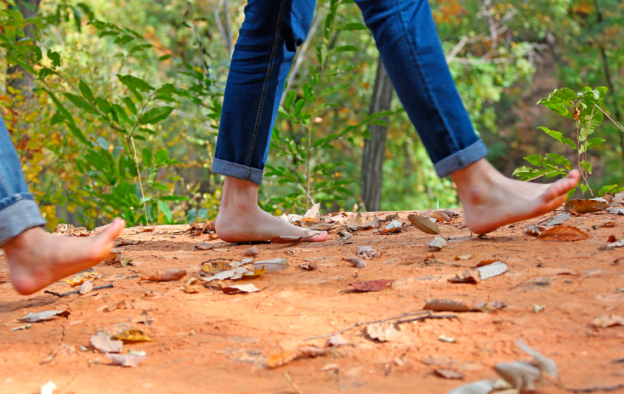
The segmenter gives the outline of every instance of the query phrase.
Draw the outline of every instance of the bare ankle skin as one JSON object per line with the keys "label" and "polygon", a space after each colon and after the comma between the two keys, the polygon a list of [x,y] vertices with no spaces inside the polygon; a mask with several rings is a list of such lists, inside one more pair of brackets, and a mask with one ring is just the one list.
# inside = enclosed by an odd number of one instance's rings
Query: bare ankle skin
{"label": "bare ankle skin", "polygon": [[113,223],[103,229],[94,236],[86,238],[79,238],[51,235],[39,227],[28,229],[3,245],[10,267],[13,286],[19,293],[25,295],[32,294],[63,278],[81,271],[101,262],[109,253],[114,245],[114,240],[119,236],[125,225],[124,221],[116,218]]}
{"label": "bare ankle skin", "polygon": [[451,177],[457,186],[458,194],[463,206],[467,225],[474,233],[481,234],[490,232],[502,226],[542,215],[557,208],[566,201],[568,191],[575,187],[580,178],[578,171],[571,171],[567,177],[551,184],[542,184],[519,181],[507,178],[499,172],[484,158],[452,174]]}
{"label": "bare ankle skin", "polygon": [[220,238],[227,242],[240,243],[244,242],[265,241],[278,236],[300,236],[309,242],[321,242],[327,239],[327,232],[316,232],[299,228],[263,211],[258,205],[258,192],[259,186],[254,183],[226,176],[221,204],[216,221],[216,231]]}

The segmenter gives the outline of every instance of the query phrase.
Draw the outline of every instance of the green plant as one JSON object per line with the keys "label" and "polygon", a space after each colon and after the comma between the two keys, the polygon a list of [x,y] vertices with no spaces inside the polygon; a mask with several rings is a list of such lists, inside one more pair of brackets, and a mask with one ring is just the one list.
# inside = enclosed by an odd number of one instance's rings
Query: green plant
{"label": "green plant", "polygon": [[[592,166],[588,159],[588,152],[607,141],[599,137],[590,138],[603,121],[605,116],[611,120],[623,133],[624,128],[607,114],[602,107],[608,88],[600,87],[593,89],[585,86],[581,91],[575,92],[568,88],[557,89],[547,97],[540,100],[537,104],[543,105],[552,111],[560,115],[573,120],[575,125],[575,135],[570,138],[558,131],[552,130],[546,127],[538,127],[545,133],[562,144],[574,150],[576,154],[576,167],[581,175],[583,183],[578,186],[584,195],[588,190],[593,197],[595,195],[589,184],[588,178],[592,171]],[[565,157],[556,153],[548,153],[543,157],[538,154],[528,156],[524,159],[536,167],[523,166],[516,169],[513,174],[526,181],[537,179],[543,176],[550,178],[557,176],[565,176],[573,167],[572,163]],[[602,195],[608,192],[623,190],[616,185],[608,185],[601,188],[597,194]],[[570,197],[574,194],[576,188],[569,192]]]}
{"label": "green plant", "polygon": [[[358,68],[352,64],[342,67],[329,68],[331,57],[339,54],[359,51],[358,47],[351,45],[333,46],[334,40],[332,36],[338,31],[366,30],[366,26],[360,23],[348,23],[336,26],[336,17],[339,6],[350,1],[330,0],[328,4],[328,13],[324,20],[322,42],[315,47],[318,64],[310,68],[309,79],[301,88],[301,95],[295,89],[288,92],[279,113],[287,122],[288,126],[285,131],[276,126],[273,131],[271,147],[276,152],[276,156],[287,158],[289,166],[267,166],[267,176],[275,176],[279,185],[289,184],[293,185],[292,192],[280,197],[275,197],[269,200],[286,208],[309,208],[312,203],[330,205],[340,202],[352,194],[345,186],[354,181],[343,178],[339,170],[346,163],[329,161],[324,153],[335,148],[336,143],[342,140],[354,144],[354,134],[367,124],[386,124],[382,118],[395,113],[389,110],[372,114],[362,120],[339,131],[314,140],[314,131],[327,113],[342,106],[330,100],[333,94],[351,88],[350,84],[343,83],[327,86],[326,79]],[[362,136],[370,138],[368,130]]]}

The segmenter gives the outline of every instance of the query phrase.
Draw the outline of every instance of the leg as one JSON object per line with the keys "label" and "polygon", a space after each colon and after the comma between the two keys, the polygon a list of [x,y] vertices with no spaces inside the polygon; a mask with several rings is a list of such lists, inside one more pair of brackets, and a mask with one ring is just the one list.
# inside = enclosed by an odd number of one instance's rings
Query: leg
{"label": "leg", "polygon": [[536,216],[552,210],[565,201],[565,194],[578,183],[579,175],[574,171],[566,178],[553,185],[528,184],[506,178],[493,168],[484,158],[488,150],[476,134],[456,88],[445,58],[427,0],[355,0],[362,12],[367,25],[374,35],[383,63],[405,109],[416,128],[431,158],[440,177],[451,176],[458,188],[458,193],[465,210],[466,222],[470,229],[478,233],[491,231],[502,225]]}
{"label": "leg", "polygon": [[124,224],[121,219],[116,219],[113,223],[94,237],[83,239],[52,236],[40,228],[46,223],[41,216],[38,207],[28,189],[21,171],[21,164],[2,118],[0,118],[0,201],[0,247],[4,248],[9,263],[13,285],[20,294],[31,294],[62,278],[85,269],[102,261],[108,254],[113,245],[113,241],[123,229]]}
{"label": "leg", "polygon": [[277,236],[288,235],[301,236],[311,241],[324,241],[327,237],[326,233],[319,234],[296,227],[262,211],[257,204],[258,187],[261,183],[270,143],[270,138],[286,79],[298,46],[303,43],[311,24],[315,0],[251,0],[245,8],[245,20],[235,47],[225,92],[220,129],[212,171],[226,176],[221,204],[216,222],[216,232],[224,241],[235,242],[263,241]]}

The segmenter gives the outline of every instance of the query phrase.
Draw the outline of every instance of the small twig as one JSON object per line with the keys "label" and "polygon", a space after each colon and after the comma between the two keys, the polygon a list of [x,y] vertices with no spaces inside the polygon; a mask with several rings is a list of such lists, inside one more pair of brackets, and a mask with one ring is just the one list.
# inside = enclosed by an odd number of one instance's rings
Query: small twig
{"label": "small twig", "polygon": [[297,394],[303,394],[303,393],[297,386],[288,373],[289,372],[284,372],[284,375],[292,388],[295,392]]}
{"label": "small twig", "polygon": [[[80,291],[81,290],[76,290],[64,293],[59,293],[47,290],[43,292],[49,294],[59,297],[66,297],[70,295],[79,293]],[[95,287],[91,290],[96,290],[108,288],[113,288],[115,284],[111,283],[109,284]]]}
{"label": "small twig", "polygon": [[[457,318],[457,315],[435,315],[430,311],[419,311],[417,312],[409,312],[402,315],[397,316],[373,321],[359,322],[339,331],[329,334],[305,338],[301,341],[305,341],[317,339],[328,338],[334,335],[341,334],[355,328],[366,325],[380,323],[384,323],[388,321],[395,320],[400,324],[401,323],[430,319],[446,319]],[[424,314],[427,316],[419,316]]]}
{"label": "small twig", "polygon": [[596,104],[594,104],[599,110],[603,112],[603,114],[617,126],[620,130],[624,132],[624,128],[621,124],[610,117],[608,113],[604,111],[601,107]]}
{"label": "small twig", "polygon": [[134,155],[134,159],[137,170],[137,177],[141,193],[141,199],[144,207],[145,219],[146,223],[149,227],[150,224],[146,206],[145,196],[141,180],[140,167],[139,169],[138,159],[133,137],[131,135],[130,139]]}
{"label": "small twig", "polygon": [[[298,183],[298,187],[303,191],[312,203],[312,205],[315,205],[315,203],[314,201],[306,189]],[[307,205],[306,204],[306,209],[308,209]]]}
{"label": "small twig", "polygon": [[597,386],[585,388],[569,388],[562,386],[560,387],[567,391],[575,393],[588,393],[598,391],[612,391],[624,388],[624,383],[620,384],[611,386]]}

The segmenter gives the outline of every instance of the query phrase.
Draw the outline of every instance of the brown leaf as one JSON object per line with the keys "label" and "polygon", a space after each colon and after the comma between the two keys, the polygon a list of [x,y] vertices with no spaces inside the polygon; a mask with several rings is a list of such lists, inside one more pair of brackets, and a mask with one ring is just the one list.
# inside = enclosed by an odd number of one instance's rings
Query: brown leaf
{"label": "brown leaf", "polygon": [[113,336],[112,338],[120,340],[126,343],[130,343],[149,342],[153,340],[147,336],[143,331],[136,329],[132,328],[124,331]]}
{"label": "brown leaf", "polygon": [[476,270],[466,270],[457,274],[455,278],[449,278],[448,281],[452,283],[471,283],[478,284],[481,280],[479,272]]}
{"label": "brown leaf", "polygon": [[108,265],[112,265],[116,263],[120,263],[121,261],[121,251],[114,249],[112,249],[109,254],[104,261],[104,263]]}
{"label": "brown leaf", "polygon": [[107,353],[107,357],[112,361],[113,365],[119,365],[123,367],[136,367],[142,363],[146,358],[146,356],[127,355]]}
{"label": "brown leaf", "polygon": [[303,346],[295,349],[271,356],[266,363],[269,368],[276,368],[282,366],[295,360],[299,358],[315,357],[323,355],[328,351],[326,349],[313,346]]}
{"label": "brown leaf", "polygon": [[251,293],[260,291],[260,289],[258,289],[252,284],[244,284],[246,285],[241,285],[225,286],[221,287],[221,289],[224,293],[228,294],[247,293]]}
{"label": "brown leaf", "polygon": [[334,224],[328,223],[318,223],[308,227],[309,230],[316,231],[327,231],[331,230],[334,226]]}
{"label": "brown leaf", "polygon": [[481,261],[476,265],[476,267],[480,267],[492,264],[501,261],[497,259],[486,259]]}
{"label": "brown leaf", "polygon": [[376,228],[380,221],[380,218],[376,216],[375,215],[374,219],[365,223],[360,226],[360,229],[372,229]]}
{"label": "brown leaf", "polygon": [[152,232],[153,232],[155,231],[155,227],[144,227],[139,229],[139,233]]}
{"label": "brown leaf", "polygon": [[362,269],[366,267],[366,262],[357,258],[350,257],[346,257],[342,260],[350,262],[353,267]]}
{"label": "brown leaf", "polygon": [[440,231],[437,225],[428,218],[415,214],[408,215],[408,219],[415,227],[424,232],[428,234],[440,234]]}
{"label": "brown leaf", "polygon": [[473,307],[464,301],[451,300],[439,299],[435,299],[427,302],[423,308],[425,310],[439,311],[452,312],[467,312],[476,311]]}
{"label": "brown leaf", "polygon": [[560,241],[571,242],[588,239],[591,237],[579,229],[575,227],[571,226],[562,225],[557,227],[552,228],[540,234],[537,238],[546,241]]}
{"label": "brown leaf", "polygon": [[380,231],[381,234],[391,234],[401,232],[402,228],[402,222],[401,222],[397,220],[392,220],[387,226]]}
{"label": "brown leaf", "polygon": [[618,240],[614,235],[610,235],[607,241],[609,243],[613,243],[618,241]]}
{"label": "brown leaf", "polygon": [[123,300],[116,303],[114,303],[104,309],[104,312],[111,312],[118,309],[125,309],[127,308],[125,300]]}
{"label": "brown leaf", "polygon": [[381,280],[367,281],[350,283],[350,285],[354,287],[356,291],[363,292],[377,292],[382,290],[386,288],[388,284],[392,283],[394,280],[379,279]]}
{"label": "brown leaf", "polygon": [[460,372],[455,371],[447,369],[437,368],[434,372],[441,377],[445,378],[446,379],[463,379],[465,375]]}
{"label": "brown leaf", "polygon": [[361,213],[357,212],[359,213],[353,215],[347,219],[345,223],[347,227],[350,231],[357,231],[362,224],[362,220]]}
{"label": "brown leaf", "polygon": [[460,215],[457,211],[449,209],[446,209],[441,211],[442,212],[451,218],[456,217]]}
{"label": "brown leaf", "polygon": [[592,321],[592,326],[599,328],[605,328],[617,326],[624,326],[624,318],[620,316],[616,315],[604,315],[599,317],[598,317]]}
{"label": "brown leaf", "polygon": [[136,245],[140,243],[142,241],[136,240],[132,240],[118,239],[116,245],[115,243],[115,247],[120,247],[125,246]]}
{"label": "brown leaf", "polygon": [[55,317],[66,317],[70,315],[70,312],[66,310],[62,311],[50,310],[52,311],[44,311],[36,313],[29,313],[24,317],[17,320],[27,322],[31,323],[47,321]]}
{"label": "brown leaf", "polygon": [[358,257],[362,257],[365,259],[372,259],[376,257],[381,257],[381,253],[374,249],[370,246],[357,246],[357,253]]}
{"label": "brown leaf", "polygon": [[568,200],[565,205],[565,212],[573,211],[572,210],[580,214],[588,213],[592,213],[601,211],[605,209],[609,206],[609,203],[605,200],[601,198],[595,198],[597,199],[579,200]]}
{"label": "brown leaf", "polygon": [[395,339],[399,336],[399,332],[395,324],[376,323],[368,325],[365,330],[366,334],[372,339],[377,340],[380,342],[384,342],[391,341]]}
{"label": "brown leaf", "polygon": [[552,220],[545,224],[545,226],[554,226],[559,225],[572,218],[573,217],[570,213],[565,212],[558,215],[552,219]]}
{"label": "brown leaf", "polygon": [[470,254],[461,254],[454,257],[454,260],[468,260],[474,257],[474,255]]}
{"label": "brown leaf", "polygon": [[612,205],[610,206],[615,206],[619,204],[623,201],[624,201],[624,192],[620,192],[615,195],[614,196],[610,203]]}
{"label": "brown leaf", "polygon": [[535,224],[533,224],[526,229],[526,234],[530,236],[537,236],[539,235],[546,230],[545,227],[539,226]]}
{"label": "brown leaf", "polygon": [[186,270],[180,269],[168,269],[163,271],[158,271],[157,273],[150,276],[145,276],[141,278],[141,280],[160,281],[176,281],[181,279],[187,274]]}
{"label": "brown leaf", "polygon": [[273,243],[285,244],[290,243],[296,243],[302,240],[304,238],[300,236],[278,236],[270,239],[270,242]]}
{"label": "brown leaf", "polygon": [[437,222],[449,222],[450,218],[447,214],[442,211],[434,211],[429,213],[425,216],[435,219],[436,219]]}
{"label": "brown leaf", "polygon": [[92,281],[87,281],[83,282],[79,289],[79,293],[82,295],[83,295],[89,292],[93,289],[93,285]]}
{"label": "brown leaf", "polygon": [[123,347],[123,342],[120,340],[113,340],[107,335],[99,331],[96,335],[91,336],[90,341],[93,347],[97,350],[103,353],[118,353],[122,351]]}
{"label": "brown leaf", "polygon": [[303,263],[299,265],[299,268],[301,268],[305,270],[313,270],[317,269],[317,264],[315,263]]}
{"label": "brown leaf", "polygon": [[200,242],[192,247],[192,250],[199,251],[197,250],[201,251],[210,250],[214,248],[216,246],[204,242]]}

